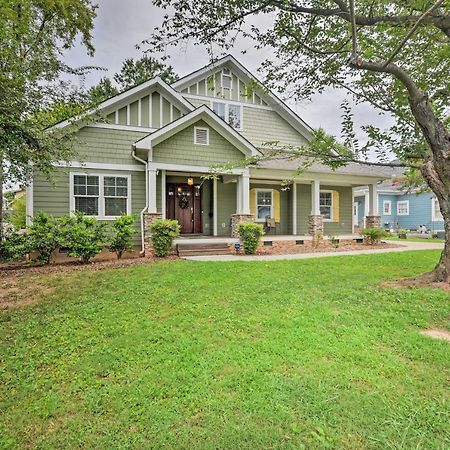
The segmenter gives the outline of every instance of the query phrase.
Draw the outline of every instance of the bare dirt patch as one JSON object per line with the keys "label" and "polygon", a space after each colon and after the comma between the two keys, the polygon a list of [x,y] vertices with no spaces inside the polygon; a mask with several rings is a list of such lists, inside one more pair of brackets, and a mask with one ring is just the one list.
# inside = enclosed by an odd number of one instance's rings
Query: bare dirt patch
{"label": "bare dirt patch", "polygon": [[431,271],[430,273],[426,273],[416,277],[393,281],[386,282],[384,285],[388,287],[403,288],[430,288],[439,289],[450,293],[450,283],[442,282],[436,282],[434,279],[434,275]]}
{"label": "bare dirt patch", "polygon": [[425,330],[420,331],[420,334],[436,339],[445,340],[449,342],[450,342],[450,332],[447,330],[435,328],[431,329]]}

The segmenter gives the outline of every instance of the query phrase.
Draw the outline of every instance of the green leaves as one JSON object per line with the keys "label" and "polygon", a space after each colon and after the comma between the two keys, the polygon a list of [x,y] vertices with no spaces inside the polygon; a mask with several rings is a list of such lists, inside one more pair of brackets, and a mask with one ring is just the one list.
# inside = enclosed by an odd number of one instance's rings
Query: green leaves
{"label": "green leaves", "polygon": [[109,250],[116,253],[118,259],[121,259],[124,251],[128,250],[132,250],[132,238],[136,231],[134,227],[135,219],[133,216],[123,214],[116,218],[112,226],[113,230],[113,234],[111,238],[109,246]]}
{"label": "green leaves", "polygon": [[163,257],[168,255],[172,246],[173,240],[179,235],[180,231],[180,227],[177,220],[171,220],[168,219],[164,220],[156,220],[151,226],[151,237],[154,251],[155,255],[159,257]]}

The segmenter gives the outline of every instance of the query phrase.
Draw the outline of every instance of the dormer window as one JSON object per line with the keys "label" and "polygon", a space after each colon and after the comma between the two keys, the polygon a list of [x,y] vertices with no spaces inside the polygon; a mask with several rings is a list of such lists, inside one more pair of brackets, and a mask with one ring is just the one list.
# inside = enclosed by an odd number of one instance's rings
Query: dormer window
{"label": "dormer window", "polygon": [[242,106],[240,105],[214,101],[213,100],[212,105],[213,112],[220,117],[232,127],[238,130],[242,130]]}

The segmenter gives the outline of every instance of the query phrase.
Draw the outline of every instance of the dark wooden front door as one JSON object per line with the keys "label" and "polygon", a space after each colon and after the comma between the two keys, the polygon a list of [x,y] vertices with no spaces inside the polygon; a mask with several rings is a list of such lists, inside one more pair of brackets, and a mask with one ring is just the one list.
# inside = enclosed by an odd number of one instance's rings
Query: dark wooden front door
{"label": "dark wooden front door", "polygon": [[179,222],[182,234],[194,234],[202,232],[201,190],[201,187],[187,184],[168,184],[167,189],[167,198],[166,203],[167,207],[166,216],[170,219],[175,219]]}

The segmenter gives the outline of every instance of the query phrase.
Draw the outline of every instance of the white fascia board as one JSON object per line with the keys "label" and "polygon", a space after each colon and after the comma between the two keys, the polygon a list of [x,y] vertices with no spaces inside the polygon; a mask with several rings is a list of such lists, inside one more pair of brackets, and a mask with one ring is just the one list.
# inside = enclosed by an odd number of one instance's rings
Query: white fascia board
{"label": "white fascia board", "polygon": [[99,111],[106,110],[114,106],[120,107],[121,104],[127,101],[131,97],[153,87],[159,88],[175,101],[178,102],[178,106],[182,106],[188,111],[194,110],[194,106],[178,92],[160,78],[157,77],[140,84],[104,101],[95,107],[88,110],[84,113],[56,124],[48,128],[49,130],[57,128],[63,128],[88,116],[95,114]]}
{"label": "white fascia board", "polygon": [[145,167],[143,165],[131,164],[124,164],[102,163],[93,162],[71,161],[65,162],[63,161],[53,163],[54,167],[69,168],[91,169],[102,170],[129,171],[145,171]]}
{"label": "white fascia board", "polygon": [[267,98],[274,108],[287,122],[301,133],[308,140],[312,139],[313,129],[303,120],[287,105],[281,100],[271,91],[265,88],[263,84],[235,58],[231,55],[227,55],[219,60],[192,73],[178,80],[171,85],[174,89],[182,90],[187,87],[197,79],[210,75],[223,66],[229,64],[236,73],[248,81],[253,79],[263,89]]}
{"label": "white fascia board", "polygon": [[248,173],[247,168],[239,168],[225,169],[222,171],[214,169],[210,167],[204,166],[189,165],[173,163],[149,162],[148,167],[149,170],[163,170],[175,172],[199,173],[219,173],[227,175],[243,175]]}
{"label": "white fascia board", "polygon": [[172,122],[151,134],[135,142],[134,146],[138,149],[149,150],[154,146],[167,139],[182,130],[193,124],[199,120],[203,120],[216,131],[246,155],[260,156],[261,154],[258,149],[254,146],[229,125],[220,118],[211,110],[205,104],[190,113]]}

